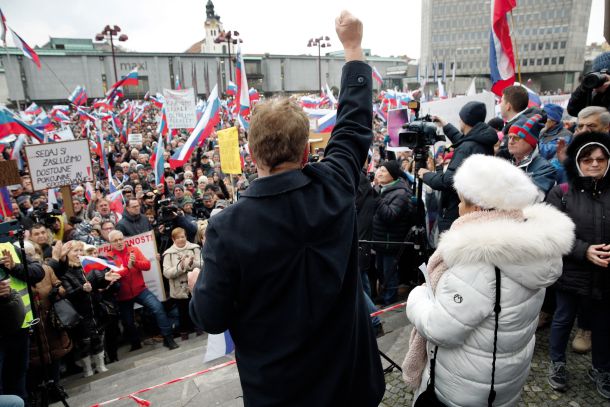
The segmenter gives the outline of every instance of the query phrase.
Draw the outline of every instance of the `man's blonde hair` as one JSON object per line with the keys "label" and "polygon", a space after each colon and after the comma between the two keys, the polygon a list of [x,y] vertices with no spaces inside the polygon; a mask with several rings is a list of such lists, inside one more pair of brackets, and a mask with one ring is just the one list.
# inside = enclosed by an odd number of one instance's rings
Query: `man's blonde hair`
{"label": "man's blonde hair", "polygon": [[276,98],[258,104],[253,112],[248,139],[249,147],[254,159],[261,164],[272,169],[284,162],[301,162],[309,137],[309,118],[297,103],[287,98]]}

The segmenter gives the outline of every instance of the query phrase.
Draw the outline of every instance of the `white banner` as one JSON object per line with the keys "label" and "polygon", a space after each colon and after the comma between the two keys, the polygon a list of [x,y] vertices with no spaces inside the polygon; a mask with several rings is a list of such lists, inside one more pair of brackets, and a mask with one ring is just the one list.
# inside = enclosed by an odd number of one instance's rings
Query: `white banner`
{"label": "white banner", "polygon": [[136,146],[141,146],[143,141],[143,139],[142,134],[137,133],[133,133],[128,135],[128,144],[133,147]]}
{"label": "white banner", "polygon": [[484,103],[486,106],[487,114],[485,120],[486,122],[495,116],[495,95],[490,92],[485,92],[469,96],[465,96],[442,100],[422,103],[420,111],[420,117],[428,114],[438,116],[457,127],[459,130],[459,125],[460,121],[459,114],[460,109],[467,103],[473,101],[478,101]]}
{"label": "white banner", "polygon": [[66,186],[83,183],[89,181],[93,181],[91,167],[92,167],[89,146],[89,140],[85,139],[78,140],[30,145],[25,145],[25,151],[31,176],[33,190],[38,191],[45,189]]}
{"label": "white banner", "polygon": [[[163,284],[161,268],[159,263],[156,257],[157,253],[157,249],[153,231],[149,231],[144,233],[130,237],[125,237],[125,245],[133,247],[137,247],[142,253],[151,263],[151,269],[142,272],[145,283],[149,290],[154,293],[157,298],[161,301],[165,301],[167,299]],[[98,247],[98,252],[100,256],[104,256],[111,257],[111,244],[106,244]]]}
{"label": "white banner", "polygon": [[73,133],[70,127],[63,127],[65,128],[57,129],[51,132],[47,132],[46,135],[50,140],[55,141],[67,141],[74,140],[75,138]]}
{"label": "white banner", "polygon": [[166,113],[169,129],[181,129],[194,128],[196,125],[196,105],[193,87],[188,89],[179,90],[163,89],[163,95],[165,100],[164,105]]}

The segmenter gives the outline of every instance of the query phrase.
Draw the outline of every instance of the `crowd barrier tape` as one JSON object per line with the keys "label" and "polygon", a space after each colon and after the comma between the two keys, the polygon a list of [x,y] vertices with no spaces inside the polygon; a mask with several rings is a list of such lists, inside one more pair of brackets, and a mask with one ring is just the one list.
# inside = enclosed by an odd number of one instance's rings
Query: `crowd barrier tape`
{"label": "crowd barrier tape", "polygon": [[[100,407],[119,401],[119,400],[130,399],[139,405],[148,407],[152,404],[150,401],[137,397],[136,395],[143,393],[162,387],[194,378],[195,377],[236,364],[236,360],[232,360],[227,362],[193,373],[146,388],[141,389],[127,395],[120,396],[116,398],[92,405],[89,407]],[[406,301],[377,311],[370,314],[371,317],[378,316],[393,310],[406,306]]]}

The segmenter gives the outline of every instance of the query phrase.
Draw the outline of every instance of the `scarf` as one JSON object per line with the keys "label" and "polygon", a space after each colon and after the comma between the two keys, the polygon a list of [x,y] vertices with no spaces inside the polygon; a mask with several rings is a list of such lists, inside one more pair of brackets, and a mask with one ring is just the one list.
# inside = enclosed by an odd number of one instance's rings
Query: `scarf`
{"label": "scarf", "polygon": [[[416,391],[420,386],[423,372],[427,362],[427,340],[413,327],[409,341],[409,348],[402,365],[403,377],[409,389]],[[503,211],[497,210],[479,211],[469,213],[457,219],[452,225],[450,229],[451,231],[461,228],[464,224],[479,223],[484,223],[504,218],[513,219],[520,222],[525,220],[522,210]],[[430,257],[428,264],[428,271],[433,292],[435,292],[439,281],[443,274],[448,270],[448,266],[444,262],[438,249]],[[442,237],[439,245],[442,245]]]}

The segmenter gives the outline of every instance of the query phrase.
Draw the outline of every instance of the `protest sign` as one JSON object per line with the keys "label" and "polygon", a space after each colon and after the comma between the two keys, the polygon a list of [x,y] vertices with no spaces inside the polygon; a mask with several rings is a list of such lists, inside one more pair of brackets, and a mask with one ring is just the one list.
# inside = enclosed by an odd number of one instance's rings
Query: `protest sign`
{"label": "protest sign", "polygon": [[128,144],[133,147],[134,146],[142,145],[143,139],[142,134],[137,133],[133,133],[128,135]]}
{"label": "protest sign", "polygon": [[[157,249],[153,231],[149,231],[141,234],[129,237],[125,237],[125,244],[129,247],[137,247],[142,253],[151,263],[151,269],[142,272],[145,283],[148,288],[161,302],[167,299],[163,284],[161,268],[159,263],[156,257],[157,253]],[[108,257],[112,259],[111,253],[112,249],[110,244],[106,244],[98,247],[98,252],[100,256]]]}
{"label": "protest sign", "polygon": [[64,127],[66,128],[57,129],[51,132],[46,133],[47,136],[50,140],[55,141],[67,141],[74,140],[75,138],[73,133],[70,127]]}
{"label": "protest sign", "polygon": [[21,179],[17,165],[17,162],[14,160],[10,160],[6,161],[0,161],[0,187],[21,184]]}
{"label": "protest sign", "polygon": [[242,174],[241,165],[240,154],[239,150],[238,131],[236,127],[232,127],[224,130],[217,131],[219,146],[221,169],[224,174]]}
{"label": "protest sign", "polygon": [[390,145],[393,146],[398,146],[399,137],[398,135],[403,125],[409,121],[409,111],[408,107],[403,109],[397,109],[388,111],[388,125],[387,130],[391,140]]}
{"label": "protest sign", "polygon": [[194,128],[196,125],[196,105],[193,87],[188,89],[178,90],[163,89],[163,95],[165,99],[164,105],[169,129],[183,129]]}
{"label": "protest sign", "polygon": [[486,122],[495,116],[495,95],[490,92],[485,92],[473,95],[422,103],[420,111],[420,116],[423,116],[427,114],[438,116],[450,123],[459,128],[460,123],[459,112],[462,107],[467,103],[473,101],[477,101],[485,104],[487,112],[485,120]]}
{"label": "protest sign", "polygon": [[38,191],[45,189],[83,183],[88,181],[92,181],[91,160],[89,146],[89,140],[85,139],[78,140],[31,145],[24,146],[31,177],[33,190]]}

